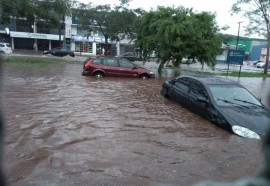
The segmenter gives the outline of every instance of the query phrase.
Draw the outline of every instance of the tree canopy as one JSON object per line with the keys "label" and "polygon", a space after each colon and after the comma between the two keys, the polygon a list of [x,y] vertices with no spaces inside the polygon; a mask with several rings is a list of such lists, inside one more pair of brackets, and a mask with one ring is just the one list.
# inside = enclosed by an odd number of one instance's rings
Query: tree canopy
{"label": "tree canopy", "polygon": [[[132,38],[134,34],[133,29],[134,31],[133,23],[137,16],[135,11],[129,9],[122,4],[119,6],[113,7],[110,5],[103,5],[93,6],[91,3],[87,4],[81,3],[79,7],[73,10],[73,14],[79,21],[81,27],[87,30],[89,36],[93,32],[101,32],[105,39],[106,48],[105,49],[105,55],[107,55],[107,49],[108,39],[113,40],[117,40],[123,39],[127,37]],[[122,3],[126,3],[125,1]]]}
{"label": "tree canopy", "polygon": [[35,21],[38,24],[44,24],[44,23],[55,26],[59,26],[60,25],[62,20],[63,20],[63,15],[70,15],[71,13],[71,8],[74,2],[73,0],[1,0],[0,4],[1,6],[1,21],[2,23],[6,23],[10,22],[11,19],[23,18],[33,22]]}
{"label": "tree canopy", "polygon": [[[236,0],[232,7],[232,13],[242,13],[249,21],[248,26],[247,24],[246,30],[248,34],[254,34],[258,35],[263,36],[268,39],[268,47],[266,61],[269,61],[269,56],[270,36],[270,26],[269,21],[270,17],[270,1],[268,0]],[[268,70],[268,63],[266,63],[264,71],[264,74],[267,74]]]}
{"label": "tree canopy", "polygon": [[154,53],[161,61],[159,71],[160,73],[163,66],[169,59],[174,59],[178,65],[184,57],[190,59],[198,59],[202,65],[206,64],[211,67],[214,67],[216,59],[216,55],[220,53],[221,41],[220,37],[218,33],[219,29],[215,21],[215,15],[207,12],[195,13],[191,9],[187,9],[181,6],[176,8],[166,7],[160,7],[155,11],[146,12],[141,18],[136,21],[136,31],[137,33],[136,46],[140,48],[142,54],[145,59]]}

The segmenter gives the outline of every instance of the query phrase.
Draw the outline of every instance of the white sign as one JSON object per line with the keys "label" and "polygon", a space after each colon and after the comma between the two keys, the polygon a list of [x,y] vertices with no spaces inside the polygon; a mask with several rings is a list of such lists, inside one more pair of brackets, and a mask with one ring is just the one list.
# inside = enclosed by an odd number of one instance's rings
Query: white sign
{"label": "white sign", "polygon": [[[38,39],[56,40],[59,40],[59,35],[47,34],[34,33],[22,32],[15,32],[11,31],[10,34],[11,37],[22,38]],[[63,40],[63,35],[61,35],[61,40]]]}

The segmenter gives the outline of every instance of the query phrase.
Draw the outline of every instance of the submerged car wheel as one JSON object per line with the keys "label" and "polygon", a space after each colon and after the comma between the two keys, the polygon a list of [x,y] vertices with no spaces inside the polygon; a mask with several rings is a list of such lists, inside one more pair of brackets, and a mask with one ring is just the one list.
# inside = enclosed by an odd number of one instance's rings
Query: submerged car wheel
{"label": "submerged car wheel", "polygon": [[162,91],[161,89],[160,94],[164,97],[168,99],[170,99],[169,95],[168,94],[168,90],[166,90],[162,88]]}
{"label": "submerged car wheel", "polygon": [[142,79],[148,79],[150,77],[148,75],[144,74],[139,77]]}
{"label": "submerged car wheel", "polygon": [[104,74],[100,72],[98,72],[94,74],[94,76],[100,78],[104,77]]}

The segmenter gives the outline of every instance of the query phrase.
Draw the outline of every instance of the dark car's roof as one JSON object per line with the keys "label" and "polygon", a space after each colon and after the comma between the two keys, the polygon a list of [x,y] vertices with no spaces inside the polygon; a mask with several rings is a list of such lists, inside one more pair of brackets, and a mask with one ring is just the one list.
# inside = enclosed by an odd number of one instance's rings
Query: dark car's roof
{"label": "dark car's roof", "polygon": [[111,56],[105,56],[101,55],[103,56],[89,56],[89,58],[96,59],[125,59],[123,57],[119,57],[113,56],[109,57]]}
{"label": "dark car's roof", "polygon": [[232,80],[220,77],[207,75],[185,75],[183,76],[179,76],[182,77],[189,77],[197,80],[203,83],[204,84],[208,85],[213,84],[232,84],[239,85],[238,83]]}

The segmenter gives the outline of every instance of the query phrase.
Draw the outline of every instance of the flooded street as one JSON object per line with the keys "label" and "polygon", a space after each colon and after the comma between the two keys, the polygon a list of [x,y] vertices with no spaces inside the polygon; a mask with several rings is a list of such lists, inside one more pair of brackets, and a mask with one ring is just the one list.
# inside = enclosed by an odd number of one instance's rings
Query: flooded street
{"label": "flooded street", "polygon": [[[3,92],[1,96],[5,122],[4,163],[7,180],[10,185],[22,186],[26,185],[69,186],[75,185],[88,186],[114,185],[119,186],[143,186],[163,184],[178,185],[192,185],[204,180],[229,181],[244,177],[254,176],[261,167],[263,160],[260,141],[242,138],[231,134],[213,125],[209,122],[194,114],[179,105],[164,98],[160,95],[161,86],[163,81],[172,77],[145,80],[117,78],[105,78],[101,79],[81,76],[82,64],[60,63],[41,68],[37,66],[18,67],[4,64]],[[266,96],[270,87],[270,80],[259,78],[240,78],[239,82],[246,87],[256,96],[262,98],[262,102],[268,106]]]}

